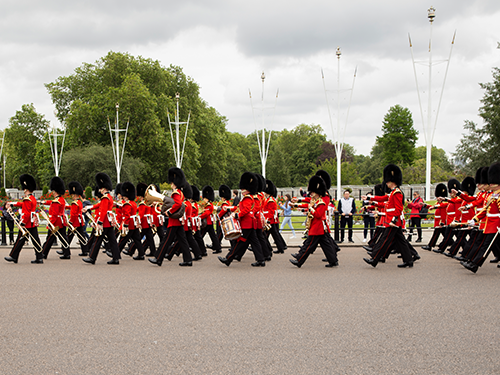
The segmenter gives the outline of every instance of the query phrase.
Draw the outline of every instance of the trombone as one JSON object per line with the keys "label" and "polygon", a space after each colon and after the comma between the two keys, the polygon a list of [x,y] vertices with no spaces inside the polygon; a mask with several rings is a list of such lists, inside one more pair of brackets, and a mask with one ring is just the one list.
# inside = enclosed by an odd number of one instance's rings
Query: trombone
{"label": "trombone", "polygon": [[34,246],[36,251],[40,253],[41,251],[42,253],[42,248],[40,244],[38,242],[31,234],[20,222],[13,212],[10,206],[7,210],[13,219],[13,220],[21,233],[21,236],[29,238],[33,245],[37,245],[35,246]]}
{"label": "trombone", "polygon": [[80,242],[83,246],[87,245],[88,241],[87,240],[71,223],[66,216],[66,220],[71,233],[76,233],[77,236]]}
{"label": "trombone", "polygon": [[47,214],[43,209],[39,207],[40,213],[42,216],[47,222],[47,226],[51,233],[55,235],[60,239],[63,246],[68,248],[70,247],[68,243],[60,233],[59,231],[59,227],[54,226],[50,221],[50,220]]}
{"label": "trombone", "polygon": [[91,224],[95,231],[95,236],[98,237],[102,235],[103,233],[101,227],[100,229],[97,223],[91,214],[87,211],[84,212],[84,213],[89,220]]}

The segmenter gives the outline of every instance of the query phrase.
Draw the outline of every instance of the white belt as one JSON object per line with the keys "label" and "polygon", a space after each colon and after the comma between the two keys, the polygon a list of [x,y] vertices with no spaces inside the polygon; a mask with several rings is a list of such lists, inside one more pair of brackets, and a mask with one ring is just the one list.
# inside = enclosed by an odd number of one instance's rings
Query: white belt
{"label": "white belt", "polygon": [[435,218],[441,218],[441,216],[435,216]]}
{"label": "white belt", "polygon": [[489,217],[500,217],[500,213],[493,214],[487,213],[486,216]]}
{"label": "white belt", "polygon": [[386,209],[386,212],[391,212],[397,210],[394,208],[390,208]]}
{"label": "white belt", "polygon": [[466,214],[470,212],[468,211],[462,211],[462,214]]}
{"label": "white belt", "polygon": [[454,212],[447,212],[447,215],[453,215],[456,213]]}
{"label": "white belt", "polygon": [[385,212],[384,213],[380,213],[377,215],[381,216],[385,216],[386,215]]}

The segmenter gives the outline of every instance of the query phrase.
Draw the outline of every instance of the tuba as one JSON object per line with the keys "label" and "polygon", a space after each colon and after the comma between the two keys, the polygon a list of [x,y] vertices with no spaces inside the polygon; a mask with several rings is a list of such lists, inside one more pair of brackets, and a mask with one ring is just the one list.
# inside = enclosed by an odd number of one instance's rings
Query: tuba
{"label": "tuba", "polygon": [[[155,209],[157,213],[165,214],[167,210],[169,210],[174,204],[173,198],[164,195],[156,191],[155,185],[149,185],[146,190],[144,198],[146,204],[151,205],[155,203],[159,203],[162,204],[161,209],[162,210],[158,210],[159,204],[155,205]],[[185,210],[185,206],[183,202],[180,209],[168,216],[174,219],[179,219],[183,217]]]}

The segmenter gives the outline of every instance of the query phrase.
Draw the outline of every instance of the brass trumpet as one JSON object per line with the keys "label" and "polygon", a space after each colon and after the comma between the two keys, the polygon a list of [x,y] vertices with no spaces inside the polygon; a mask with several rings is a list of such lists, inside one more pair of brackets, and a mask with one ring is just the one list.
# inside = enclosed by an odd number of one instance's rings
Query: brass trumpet
{"label": "brass trumpet", "polygon": [[60,228],[53,225],[50,221],[50,219],[46,212],[40,207],[38,207],[42,216],[47,222],[47,226],[51,233],[55,235],[61,242],[64,247],[70,247],[66,240],[64,238],[60,233],[59,230]]}
{"label": "brass trumpet", "polygon": [[29,238],[34,246],[35,250],[40,253],[42,249],[41,245],[35,240],[31,234],[21,223],[15,215],[10,207],[7,210],[13,219],[14,222],[18,228],[21,233],[22,237],[25,237]]}

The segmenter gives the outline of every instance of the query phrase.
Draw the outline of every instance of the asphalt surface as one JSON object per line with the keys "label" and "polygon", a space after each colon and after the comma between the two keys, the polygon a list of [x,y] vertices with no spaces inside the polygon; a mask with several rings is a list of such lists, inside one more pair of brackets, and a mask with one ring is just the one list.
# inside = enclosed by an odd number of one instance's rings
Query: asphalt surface
{"label": "asphalt surface", "polygon": [[[11,247],[0,247],[0,373],[5,374],[500,374],[500,304],[499,293],[500,271],[494,264],[487,263],[475,274],[464,269],[457,261],[432,252],[420,251],[422,258],[412,269],[400,269],[395,266],[401,261],[392,255],[386,263],[373,268],[363,262],[364,253],[359,236],[354,247],[343,246],[339,256],[340,267],[330,269],[324,267],[322,250],[318,249],[299,270],[288,262],[295,247],[277,255],[263,268],[252,268],[253,254],[248,252],[241,262],[226,267],[212,254],[188,268],[178,266],[179,258],[164,262],[162,267],[124,257],[118,266],[106,265],[107,255],[100,253],[95,265],[84,264],[74,247],[71,260],[59,260],[54,248],[43,265],[30,265],[35,253],[30,246],[22,250],[18,265],[3,261]],[[289,244],[299,244],[301,239],[293,239]]]}

